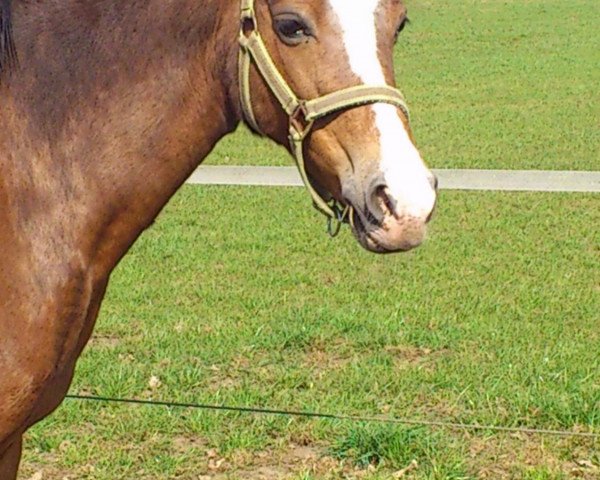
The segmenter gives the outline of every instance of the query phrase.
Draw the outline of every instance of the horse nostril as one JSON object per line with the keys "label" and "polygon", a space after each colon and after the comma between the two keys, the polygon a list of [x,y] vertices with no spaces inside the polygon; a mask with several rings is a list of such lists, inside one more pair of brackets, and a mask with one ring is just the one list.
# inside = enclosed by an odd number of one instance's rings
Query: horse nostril
{"label": "horse nostril", "polygon": [[380,185],[375,188],[374,192],[374,196],[376,200],[376,204],[379,206],[379,210],[385,215],[395,215],[395,206],[394,202],[391,197],[388,187],[385,185]]}

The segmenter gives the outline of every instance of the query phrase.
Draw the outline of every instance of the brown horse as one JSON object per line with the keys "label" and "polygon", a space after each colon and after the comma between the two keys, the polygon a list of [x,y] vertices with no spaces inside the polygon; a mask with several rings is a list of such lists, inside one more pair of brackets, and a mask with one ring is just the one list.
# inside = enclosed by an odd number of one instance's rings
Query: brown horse
{"label": "brown horse", "polygon": [[[406,11],[399,0],[255,0],[177,0],[0,0],[0,480],[16,479],[24,430],[53,411],[62,401],[71,381],[76,361],[90,335],[112,270],[143,230],[149,226],[164,205],[220,139],[245,120],[257,131],[285,146],[294,154],[315,202],[330,215],[347,218],[363,247],[376,252],[407,250],[420,244],[436,200],[435,181],[413,144],[406,109],[394,85],[392,52],[396,37],[406,21]],[[313,105],[296,99],[319,100]]]}

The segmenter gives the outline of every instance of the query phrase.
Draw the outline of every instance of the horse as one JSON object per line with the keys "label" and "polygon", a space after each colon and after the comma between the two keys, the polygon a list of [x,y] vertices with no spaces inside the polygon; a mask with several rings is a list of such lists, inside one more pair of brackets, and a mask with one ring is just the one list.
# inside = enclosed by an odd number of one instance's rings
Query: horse
{"label": "horse", "polygon": [[112,270],[168,201],[222,137],[234,131],[241,122],[286,148],[295,160],[315,206],[328,217],[333,230],[342,223],[348,223],[359,244],[371,252],[386,253],[408,250],[422,244],[437,199],[437,183],[414,144],[406,103],[394,84],[393,47],[408,18],[401,0],[179,0],[0,0],[0,480],[16,479],[24,432],[59,406],[69,388],[77,360],[91,334]]}

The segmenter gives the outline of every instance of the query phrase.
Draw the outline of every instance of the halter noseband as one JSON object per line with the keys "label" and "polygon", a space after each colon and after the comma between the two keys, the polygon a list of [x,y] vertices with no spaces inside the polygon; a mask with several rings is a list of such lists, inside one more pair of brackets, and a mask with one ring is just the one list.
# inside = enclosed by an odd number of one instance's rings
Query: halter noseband
{"label": "halter noseband", "polygon": [[303,149],[303,142],[310,132],[316,120],[336,112],[367,104],[380,103],[389,103],[399,108],[409,120],[409,111],[401,92],[390,86],[374,86],[362,85],[345,88],[311,100],[300,100],[280,73],[274,63],[259,32],[254,7],[254,0],[241,0],[241,20],[239,41],[240,45],[239,56],[239,79],[242,110],[245,119],[256,133],[263,135],[254,115],[251,99],[250,82],[250,67],[253,60],[263,78],[289,118],[289,141],[293,155],[302,179],[312,198],[315,208],[329,217],[329,233],[337,233],[340,229],[332,226],[332,222],[342,223],[347,215],[352,222],[352,214],[349,207],[343,207],[334,200],[331,204],[324,200],[312,185],[306,172]]}

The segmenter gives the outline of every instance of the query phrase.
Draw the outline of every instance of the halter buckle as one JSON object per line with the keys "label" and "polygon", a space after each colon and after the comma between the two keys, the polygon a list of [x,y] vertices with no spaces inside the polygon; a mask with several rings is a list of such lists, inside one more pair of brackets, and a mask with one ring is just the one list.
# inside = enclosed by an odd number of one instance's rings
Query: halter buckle
{"label": "halter buckle", "polygon": [[289,122],[290,124],[290,131],[297,132],[299,140],[304,140],[312,128],[314,124],[314,120],[307,120],[308,112],[306,108],[305,102],[301,101],[297,107],[290,116]]}

